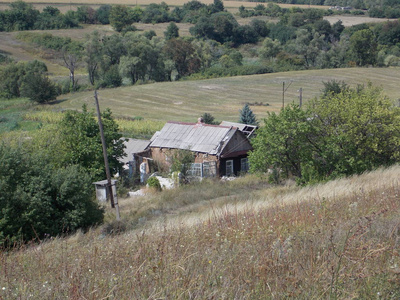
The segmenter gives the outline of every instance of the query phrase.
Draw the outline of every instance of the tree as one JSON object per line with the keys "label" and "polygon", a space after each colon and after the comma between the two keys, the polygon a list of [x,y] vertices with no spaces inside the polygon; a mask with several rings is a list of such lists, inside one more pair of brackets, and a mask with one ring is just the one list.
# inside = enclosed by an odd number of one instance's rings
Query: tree
{"label": "tree", "polygon": [[258,123],[254,114],[247,103],[243,106],[243,108],[244,109],[240,110],[240,114],[239,123],[241,123],[251,125],[258,125]]}
{"label": "tree", "polygon": [[36,60],[25,63],[21,62],[16,64],[12,63],[0,71],[0,95],[6,98],[11,98],[23,96],[28,97],[37,102],[45,102],[54,99],[58,94],[58,89],[48,78],[46,74],[47,70],[47,66],[42,62]]}
{"label": "tree", "polygon": [[[88,173],[91,177],[92,181],[101,180],[106,178],[99,128],[93,113],[88,112],[85,105],[82,112],[70,111],[66,112],[59,126],[59,134],[62,138],[62,143],[60,146],[60,152],[65,154],[61,158],[64,165],[76,164],[86,169]],[[124,145],[121,136],[118,132],[118,126],[112,116],[111,111],[108,109],[102,113],[103,126],[110,168],[112,173],[118,172],[121,168],[121,163],[117,160],[124,155]]]}
{"label": "tree", "polygon": [[169,9],[168,5],[164,2],[161,2],[161,4],[152,3],[148,4],[143,12],[143,14],[141,20],[145,23],[164,23],[170,21],[169,13]]}
{"label": "tree", "polygon": [[8,99],[20,96],[20,85],[21,79],[24,74],[24,63],[12,63],[0,70],[0,96]]}
{"label": "tree", "polygon": [[111,5],[107,5],[102,5],[97,9],[96,14],[97,21],[104,25],[110,23],[109,16],[110,18],[111,7],[112,9]]}
{"label": "tree", "polygon": [[178,38],[179,36],[179,29],[177,25],[173,22],[170,22],[170,23],[167,28],[167,29],[164,33],[165,39],[168,40],[172,39],[173,38]]}
{"label": "tree", "polygon": [[298,105],[292,104],[282,109],[279,114],[274,113],[268,113],[268,117],[264,121],[264,125],[257,130],[257,135],[252,141],[252,145],[254,149],[249,156],[250,168],[252,172],[259,171],[265,172],[272,167],[284,171],[286,175],[290,174],[302,178],[302,167],[305,161],[311,160],[312,156],[312,148],[309,142],[313,134],[313,123],[308,121],[309,113],[300,109]]}
{"label": "tree", "polygon": [[98,68],[101,62],[102,56],[102,45],[100,42],[100,37],[99,32],[95,31],[87,36],[87,41],[84,45],[84,60],[86,64],[90,83],[93,85],[98,74]]}
{"label": "tree", "polygon": [[215,13],[224,11],[224,5],[222,0],[215,0],[212,2],[214,3],[210,5],[210,11],[211,13]]}
{"label": "tree", "polygon": [[268,36],[269,30],[265,21],[258,19],[253,19],[250,23],[250,25],[254,30],[257,34],[257,35],[261,37],[265,37]]}
{"label": "tree", "polygon": [[278,53],[282,51],[282,47],[280,42],[277,40],[272,40],[271,38],[267,37],[263,40],[262,45],[258,51],[260,56],[263,58],[267,59],[276,57]]}
{"label": "tree", "polygon": [[362,66],[370,64],[376,64],[377,44],[373,32],[369,29],[364,29],[355,32],[350,38],[350,49],[353,53],[356,59],[357,65]]}
{"label": "tree", "polygon": [[281,169],[298,177],[298,181],[302,183],[313,182],[360,173],[382,166],[387,166],[400,161],[400,109],[393,106],[392,102],[383,95],[381,90],[368,85],[366,88],[359,85],[355,90],[347,88],[338,93],[329,93],[319,99],[314,99],[304,111],[296,106],[292,105],[282,110],[279,115],[271,112],[265,122],[265,126],[259,129],[253,143],[254,150],[250,155],[251,171],[264,171],[272,167]]}
{"label": "tree", "polygon": [[123,28],[133,23],[133,17],[130,11],[130,8],[124,5],[113,5],[110,12],[109,18],[110,24],[115,31],[120,32],[121,32]]}
{"label": "tree", "polygon": [[333,94],[313,100],[310,104],[314,108],[315,120],[319,129],[319,135],[321,152],[318,156],[319,168],[327,176],[336,177],[334,176],[357,174],[381,166],[387,166],[399,161],[400,157],[400,109],[394,107],[392,102],[382,94],[382,90],[370,84],[366,87],[359,86],[355,89],[346,89],[341,93]]}
{"label": "tree", "polygon": [[216,123],[214,116],[212,114],[208,113],[204,113],[201,117],[204,123],[206,124],[217,125],[218,123],[217,121]]}
{"label": "tree", "polygon": [[165,45],[163,50],[166,57],[174,61],[177,72],[179,77],[187,76],[197,71],[201,67],[200,61],[195,52],[195,50],[191,43],[183,39],[179,38],[177,39],[172,39],[167,41]]}
{"label": "tree", "polygon": [[71,42],[63,47],[62,51],[63,59],[65,66],[69,69],[70,73],[69,77],[70,81],[70,91],[75,91],[76,87],[77,81],[75,78],[75,71],[78,67],[82,56],[83,49],[82,45],[76,42]]}
{"label": "tree", "polygon": [[36,72],[30,72],[24,76],[21,86],[21,96],[26,97],[33,101],[40,103],[44,103],[56,99],[59,93],[57,86],[52,82],[50,80],[46,75]]}
{"label": "tree", "polygon": [[16,31],[33,29],[35,23],[40,13],[38,10],[34,9],[32,5],[20,0],[10,3],[10,9],[7,13],[7,19],[8,21],[5,29],[9,31]]}
{"label": "tree", "polygon": [[12,148],[3,144],[0,149],[0,245],[6,247],[34,240],[40,240],[50,236],[55,236],[73,232],[79,228],[87,228],[103,221],[103,210],[93,200],[93,190],[91,178],[79,166],[68,166],[64,168],[54,169],[45,156],[29,153],[20,148]]}
{"label": "tree", "polygon": [[347,91],[351,88],[343,81],[330,80],[332,81],[324,82],[323,81],[324,88],[322,91],[322,97],[327,97],[329,96],[339,94]]}
{"label": "tree", "polygon": [[76,13],[77,18],[80,23],[89,24],[93,24],[97,21],[96,18],[96,12],[93,8],[89,6],[84,5],[78,7]]}
{"label": "tree", "polygon": [[138,81],[139,77],[138,71],[139,67],[138,66],[140,62],[140,58],[138,57],[122,56],[120,62],[119,67],[119,71],[122,76],[125,77],[129,78],[132,84],[134,84]]}
{"label": "tree", "polygon": [[[150,40],[142,35],[131,31],[124,36],[124,43],[127,55],[122,59],[121,57],[120,70],[124,76],[131,78],[132,83],[134,83],[138,80],[146,81],[147,80],[165,80],[166,75],[163,69],[163,59],[161,59],[163,44],[159,43],[157,39]],[[130,73],[130,77],[126,75]]]}

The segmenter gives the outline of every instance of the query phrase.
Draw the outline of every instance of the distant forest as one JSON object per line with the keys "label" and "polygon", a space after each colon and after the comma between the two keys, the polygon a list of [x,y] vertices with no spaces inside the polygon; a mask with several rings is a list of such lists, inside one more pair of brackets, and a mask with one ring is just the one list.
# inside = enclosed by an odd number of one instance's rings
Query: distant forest
{"label": "distant forest", "polygon": [[397,0],[332,0],[249,0],[249,2],[260,2],[264,3],[269,2],[291,4],[300,4],[317,5],[334,6],[347,7],[351,7],[355,9],[368,10],[369,17],[386,18],[400,18],[400,2]]}

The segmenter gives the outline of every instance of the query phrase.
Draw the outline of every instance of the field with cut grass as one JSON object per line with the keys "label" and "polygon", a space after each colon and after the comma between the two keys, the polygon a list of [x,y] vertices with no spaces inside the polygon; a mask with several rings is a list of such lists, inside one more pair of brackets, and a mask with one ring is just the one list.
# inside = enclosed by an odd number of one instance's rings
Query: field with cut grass
{"label": "field with cut grass", "polygon": [[[217,120],[238,121],[239,111],[246,102],[251,103],[251,108],[259,119],[266,117],[268,111],[279,111],[282,106],[282,96],[283,82],[286,82],[284,96],[286,105],[292,102],[299,103],[299,89],[303,87],[303,101],[306,102],[310,99],[319,95],[324,83],[330,80],[341,80],[352,86],[359,84],[366,84],[369,80],[376,86],[382,86],[385,92],[392,100],[400,99],[400,93],[397,80],[400,76],[400,68],[350,68],[346,69],[313,70],[233,77],[193,81],[168,82],[130,86],[99,91],[99,100],[102,108],[110,107],[115,115],[119,116],[136,117],[140,116],[147,119],[166,121],[170,120],[194,122],[205,112],[211,113]],[[93,92],[83,92],[59,96],[57,104],[48,105],[48,109],[80,109],[84,103],[90,108],[94,108]]]}
{"label": "field with cut grass", "polygon": [[399,165],[391,168],[315,186],[301,188],[293,186],[269,187],[262,178],[250,177],[239,178],[234,182],[205,182],[130,200],[120,200],[123,221],[119,224],[110,222],[85,234],[78,233],[68,238],[53,237],[39,245],[29,245],[10,252],[0,252],[0,299],[221,299],[398,299],[400,295],[400,258],[399,254],[400,194]]}

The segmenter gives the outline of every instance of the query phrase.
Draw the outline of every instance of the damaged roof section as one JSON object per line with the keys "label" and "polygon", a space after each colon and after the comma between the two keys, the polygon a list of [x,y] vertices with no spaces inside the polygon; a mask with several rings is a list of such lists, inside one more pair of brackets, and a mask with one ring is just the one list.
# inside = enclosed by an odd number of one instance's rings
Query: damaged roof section
{"label": "damaged roof section", "polygon": [[233,122],[223,121],[219,124],[222,126],[231,126],[236,127],[248,137],[250,137],[254,135],[256,129],[258,129],[258,126],[239,123]]}

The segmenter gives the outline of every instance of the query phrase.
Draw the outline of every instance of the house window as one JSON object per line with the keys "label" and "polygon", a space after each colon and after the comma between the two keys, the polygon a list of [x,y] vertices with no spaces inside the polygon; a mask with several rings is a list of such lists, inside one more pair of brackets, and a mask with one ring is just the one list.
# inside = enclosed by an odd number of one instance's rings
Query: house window
{"label": "house window", "polygon": [[187,171],[188,176],[199,177],[203,176],[202,175],[202,164],[200,163],[191,163]]}
{"label": "house window", "polygon": [[214,162],[204,162],[203,165],[203,177],[215,177],[216,175],[216,162],[212,161]]}
{"label": "house window", "polygon": [[246,158],[241,158],[241,172],[247,172],[249,169],[249,164],[247,156]]}
{"label": "house window", "polygon": [[233,166],[233,160],[227,160],[226,163],[226,176],[230,176],[234,175]]}

